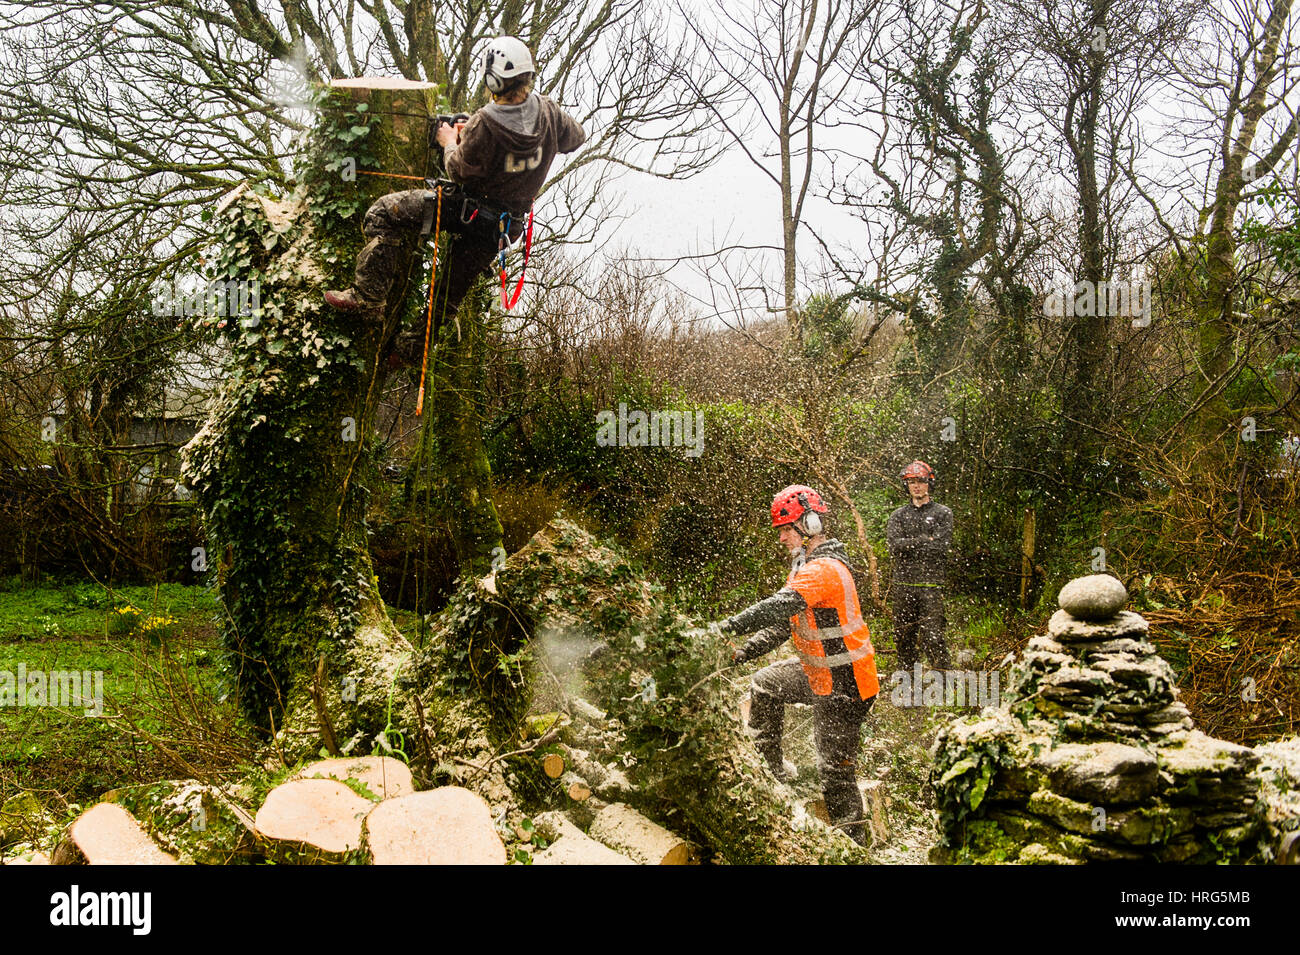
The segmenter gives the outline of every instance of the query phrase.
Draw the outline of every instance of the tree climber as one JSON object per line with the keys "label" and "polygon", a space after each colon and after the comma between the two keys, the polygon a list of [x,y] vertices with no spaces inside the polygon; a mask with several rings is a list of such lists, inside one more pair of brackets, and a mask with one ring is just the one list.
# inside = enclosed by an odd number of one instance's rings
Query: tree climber
{"label": "tree climber", "polygon": [[879,687],[868,626],[863,618],[849,560],[842,543],[830,537],[822,515],[829,512],[816,490],[797,484],[780,491],[771,504],[772,527],[780,529],[779,539],[794,559],[784,588],[710,629],[753,635],[733,653],[733,663],[756,659],[791,639],[800,658],[768,665],[754,676],[751,688],[749,724],[759,750],[777,778],[788,781],[795,776],[795,766],[783,760],[782,743],[785,704],[800,703],[812,705],[820,777],[830,821],[860,844],[865,844],[864,807],[856,776],[861,725],[874,703]]}
{"label": "tree climber", "polygon": [[930,499],[934,478],[933,468],[918,459],[902,471],[900,477],[911,500],[894,511],[887,521],[886,538],[893,564],[892,587],[895,639],[898,653],[897,668],[909,672],[924,652],[935,668],[946,669],[950,666],[949,650],[944,635],[943,593],[947,556],[952,542],[953,518],[951,510]]}
{"label": "tree climber", "polygon": [[[459,189],[457,194],[443,188],[441,226],[454,235],[432,292],[441,309],[439,317],[456,313],[462,300],[480,274],[522,234],[536,196],[545,181],[555,154],[573,152],[587,139],[581,126],[548,97],[531,91],[536,71],[530,51],[520,39],[507,36],[490,41],[475,60],[475,74],[491,93],[491,102],[454,127],[446,122],[431,124],[430,132],[444,152],[446,174]],[[384,194],[369,207],[363,221],[363,235],[369,240],[358,255],[354,283],[348,290],[325,292],[328,305],[344,311],[383,309],[395,277],[402,232],[433,227],[437,190],[417,189]],[[391,364],[398,366],[418,362],[424,333],[410,330],[400,335]]]}

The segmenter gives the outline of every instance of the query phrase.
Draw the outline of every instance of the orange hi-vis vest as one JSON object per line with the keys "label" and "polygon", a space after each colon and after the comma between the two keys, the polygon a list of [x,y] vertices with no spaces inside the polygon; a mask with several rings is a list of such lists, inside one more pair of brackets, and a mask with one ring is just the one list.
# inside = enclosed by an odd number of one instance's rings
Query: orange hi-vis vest
{"label": "orange hi-vis vest", "polygon": [[831,668],[849,667],[860,698],[865,700],[878,694],[879,686],[869,629],[862,615],[854,581],[848,568],[839,560],[827,556],[808,560],[800,569],[790,572],[785,585],[798,592],[808,605],[803,612],[791,618],[792,638],[814,695],[830,696],[836,683]]}

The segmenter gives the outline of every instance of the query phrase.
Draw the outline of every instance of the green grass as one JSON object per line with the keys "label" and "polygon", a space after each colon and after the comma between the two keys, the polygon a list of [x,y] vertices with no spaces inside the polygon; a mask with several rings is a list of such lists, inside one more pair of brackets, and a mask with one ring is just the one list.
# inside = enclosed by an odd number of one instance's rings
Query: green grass
{"label": "green grass", "polygon": [[71,636],[106,635],[108,613],[115,607],[131,604],[150,614],[169,613],[191,624],[210,625],[210,619],[219,609],[214,597],[201,586],[190,586],[172,583],[150,586],[129,586],[109,589],[92,583],[30,586],[21,585],[15,577],[0,581],[0,641],[41,639],[53,636]]}
{"label": "green grass", "polygon": [[155,587],[123,587],[110,591],[92,584],[20,586],[13,580],[0,582],[0,670],[16,675],[20,663],[29,671],[102,671],[104,703],[102,716],[88,715],[81,706],[0,706],[0,799],[19,788],[39,791],[54,803],[92,800],[109,788],[176,775],[163,756],[131,733],[120,715],[129,712],[148,733],[167,737],[167,719],[149,711],[158,702],[158,686],[146,672],[164,663],[164,653],[139,636],[108,637],[107,620],[113,608],[130,603],[149,614],[170,615],[178,621],[175,635],[165,646],[174,668],[202,699],[212,701],[217,693],[216,640],[213,596],[202,587],[166,584]]}

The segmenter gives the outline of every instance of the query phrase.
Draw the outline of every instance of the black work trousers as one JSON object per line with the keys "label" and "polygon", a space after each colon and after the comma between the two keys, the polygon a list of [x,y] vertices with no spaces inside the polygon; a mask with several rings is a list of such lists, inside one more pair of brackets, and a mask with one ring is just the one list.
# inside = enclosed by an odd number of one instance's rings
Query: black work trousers
{"label": "black work trousers", "polygon": [[818,768],[828,815],[832,824],[843,830],[860,845],[866,844],[863,801],[857,783],[857,765],[861,726],[875,701],[875,697],[864,700],[835,695],[819,696],[814,694],[801,664],[796,660],[785,660],[765,667],[754,676],[751,689],[749,725],[756,735],[757,748],[774,768],[781,766],[785,704],[807,704],[812,706],[814,717],[814,738],[818,755]]}
{"label": "black work trousers", "polygon": [[898,656],[896,665],[899,670],[910,671],[919,660],[919,654],[924,653],[935,668],[946,669],[950,667],[949,650],[944,636],[943,591],[939,586],[912,586],[894,582],[892,590],[893,625]]}

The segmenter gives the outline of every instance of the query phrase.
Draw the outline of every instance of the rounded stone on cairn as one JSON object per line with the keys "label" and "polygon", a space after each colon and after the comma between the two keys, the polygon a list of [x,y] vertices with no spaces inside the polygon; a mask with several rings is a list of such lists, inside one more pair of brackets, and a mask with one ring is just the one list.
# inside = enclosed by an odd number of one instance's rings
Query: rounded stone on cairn
{"label": "rounded stone on cairn", "polygon": [[343,862],[346,854],[360,845],[362,821],[374,803],[356,793],[342,782],[330,779],[303,779],[284,783],[272,790],[256,815],[255,828],[263,839],[281,850],[280,855],[288,862]]}
{"label": "rounded stone on cairn", "polygon": [[448,786],[387,800],[376,806],[365,819],[363,840],[375,865],[504,865],[506,861],[505,847],[495,828],[489,807],[481,797],[464,788]]}
{"label": "rounded stone on cairn", "polygon": [[1058,597],[1059,606],[1074,618],[1087,621],[1101,621],[1110,619],[1123,608],[1128,598],[1126,587],[1116,578],[1107,574],[1095,574],[1071,580],[1062,588]]}

